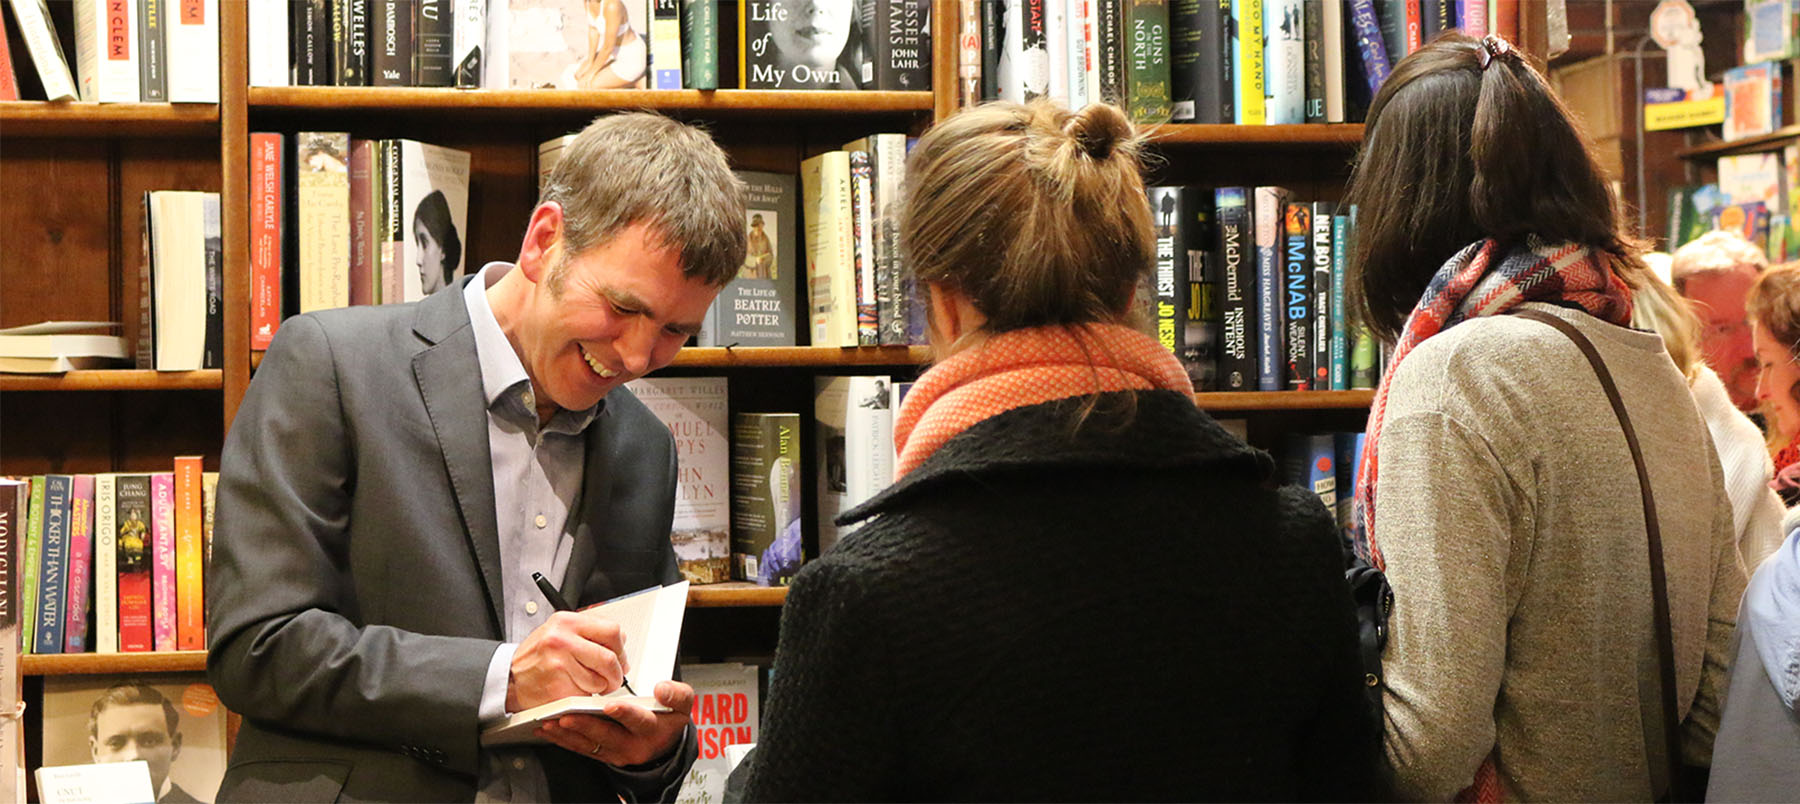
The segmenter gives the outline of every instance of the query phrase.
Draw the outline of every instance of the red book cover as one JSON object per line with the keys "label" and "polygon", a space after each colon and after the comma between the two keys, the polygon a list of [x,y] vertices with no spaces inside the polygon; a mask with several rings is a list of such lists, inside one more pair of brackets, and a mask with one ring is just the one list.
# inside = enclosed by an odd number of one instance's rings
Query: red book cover
{"label": "red book cover", "polygon": [[280,323],[282,307],[284,134],[259,132],[250,134],[251,206],[250,235],[252,315],[251,326],[251,349],[267,350]]}
{"label": "red book cover", "polygon": [[153,644],[156,651],[176,651],[175,510],[174,476],[172,472],[151,474],[151,593]]}
{"label": "red book cover", "polygon": [[1404,23],[1408,54],[1415,52],[1421,48],[1423,43],[1422,18],[1422,3],[1430,0],[1408,0],[1405,4],[1406,11]]}
{"label": "red book cover", "polygon": [[1501,37],[1514,44],[1519,44],[1519,0],[1489,0],[1495,5],[1495,30],[1489,32]]}
{"label": "red book cover", "polygon": [[204,650],[206,646],[203,598],[204,558],[202,539],[202,458],[198,456],[182,456],[174,458],[174,523],[175,539],[174,554],[176,618],[176,648],[180,650]]}
{"label": "red book cover", "polygon": [[20,99],[13,63],[4,25],[0,25],[0,101],[11,101]]}
{"label": "red book cover", "polygon": [[151,492],[149,475],[119,475],[116,492],[118,521],[116,547],[117,588],[120,650],[124,652],[147,652],[153,649],[151,560],[150,555]]}

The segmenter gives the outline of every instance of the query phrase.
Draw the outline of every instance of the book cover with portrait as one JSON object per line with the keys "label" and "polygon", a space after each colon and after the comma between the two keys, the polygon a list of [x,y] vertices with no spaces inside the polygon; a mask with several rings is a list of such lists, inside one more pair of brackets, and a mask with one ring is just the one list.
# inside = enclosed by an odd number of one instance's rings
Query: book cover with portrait
{"label": "book cover with portrait", "polygon": [[874,86],[873,62],[866,58],[858,18],[858,0],[744,0],[739,6],[739,67],[741,86],[746,89],[866,89]]}
{"label": "book cover with portrait", "polygon": [[201,673],[46,677],[44,684],[41,745],[42,765],[50,767],[143,760],[149,766],[151,787],[159,804],[213,801],[225,771],[225,710]]}
{"label": "book cover with portrait", "polygon": [[467,209],[471,158],[468,152],[410,140],[400,140],[402,227],[397,238],[401,243],[398,269],[402,276],[403,302],[417,301],[455,282],[467,273],[465,256]]}
{"label": "book cover with portrait", "polygon": [[512,88],[591,89],[645,88],[649,56],[650,0],[509,0],[504,18],[504,51],[506,64],[506,85]]}
{"label": "book cover with portrait", "polygon": [[696,344],[703,347],[749,346],[797,346],[797,322],[798,279],[795,272],[796,252],[800,245],[796,234],[797,184],[795,175],[745,171],[735,172],[746,184],[746,257],[736,276],[723,288],[708,311]]}
{"label": "book cover with portrait", "polygon": [[697,585],[730,580],[730,491],[729,401],[726,377],[648,377],[630,381],[625,385],[669,430],[674,443],[678,469],[675,504],[670,538],[683,578]]}

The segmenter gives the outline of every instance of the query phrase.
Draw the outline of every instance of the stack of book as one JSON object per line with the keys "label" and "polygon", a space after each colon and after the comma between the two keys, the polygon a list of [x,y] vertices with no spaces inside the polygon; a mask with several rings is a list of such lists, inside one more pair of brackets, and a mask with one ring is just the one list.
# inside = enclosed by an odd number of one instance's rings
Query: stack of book
{"label": "stack of book", "polygon": [[129,361],[131,355],[123,336],[90,333],[86,331],[117,328],[118,322],[48,322],[0,330],[0,373],[58,373],[72,370],[108,368]]}

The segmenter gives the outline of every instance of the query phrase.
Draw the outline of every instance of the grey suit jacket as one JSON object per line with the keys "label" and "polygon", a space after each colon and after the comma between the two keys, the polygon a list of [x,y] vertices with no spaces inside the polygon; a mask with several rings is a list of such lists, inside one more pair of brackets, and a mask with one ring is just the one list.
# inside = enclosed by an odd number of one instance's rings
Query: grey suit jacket
{"label": "grey suit jacket", "polygon": [[[416,304],[339,309],[294,317],[284,323],[250,387],[223,448],[214,551],[208,575],[209,675],[223,703],[244,717],[219,800],[472,800],[478,767],[478,706],[489,661],[503,636],[501,568],[484,396],[475,346],[459,283]],[[677,466],[669,433],[628,391],[613,391],[587,431],[584,490],[570,513],[574,544],[561,589],[577,606],[679,578],[669,538]],[[635,790],[599,763],[550,747],[539,749],[556,799],[671,798],[694,750],[690,738],[666,785]]]}

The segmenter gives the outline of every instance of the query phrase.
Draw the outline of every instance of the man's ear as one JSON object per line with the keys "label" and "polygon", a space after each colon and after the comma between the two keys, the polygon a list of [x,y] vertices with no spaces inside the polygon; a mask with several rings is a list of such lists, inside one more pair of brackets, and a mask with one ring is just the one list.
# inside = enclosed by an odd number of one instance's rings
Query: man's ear
{"label": "man's ear", "polygon": [[94,761],[98,762],[98,756],[97,752],[98,746],[98,741],[96,736],[90,735],[88,739],[88,743],[90,752],[90,756]]}
{"label": "man's ear", "polygon": [[563,226],[563,212],[558,202],[546,202],[537,206],[532,213],[517,262],[519,268],[534,285],[540,283],[554,264],[560,251]]}
{"label": "man's ear", "polygon": [[171,738],[172,753],[171,754],[171,762],[179,758],[183,742],[183,735],[178,730]]}

